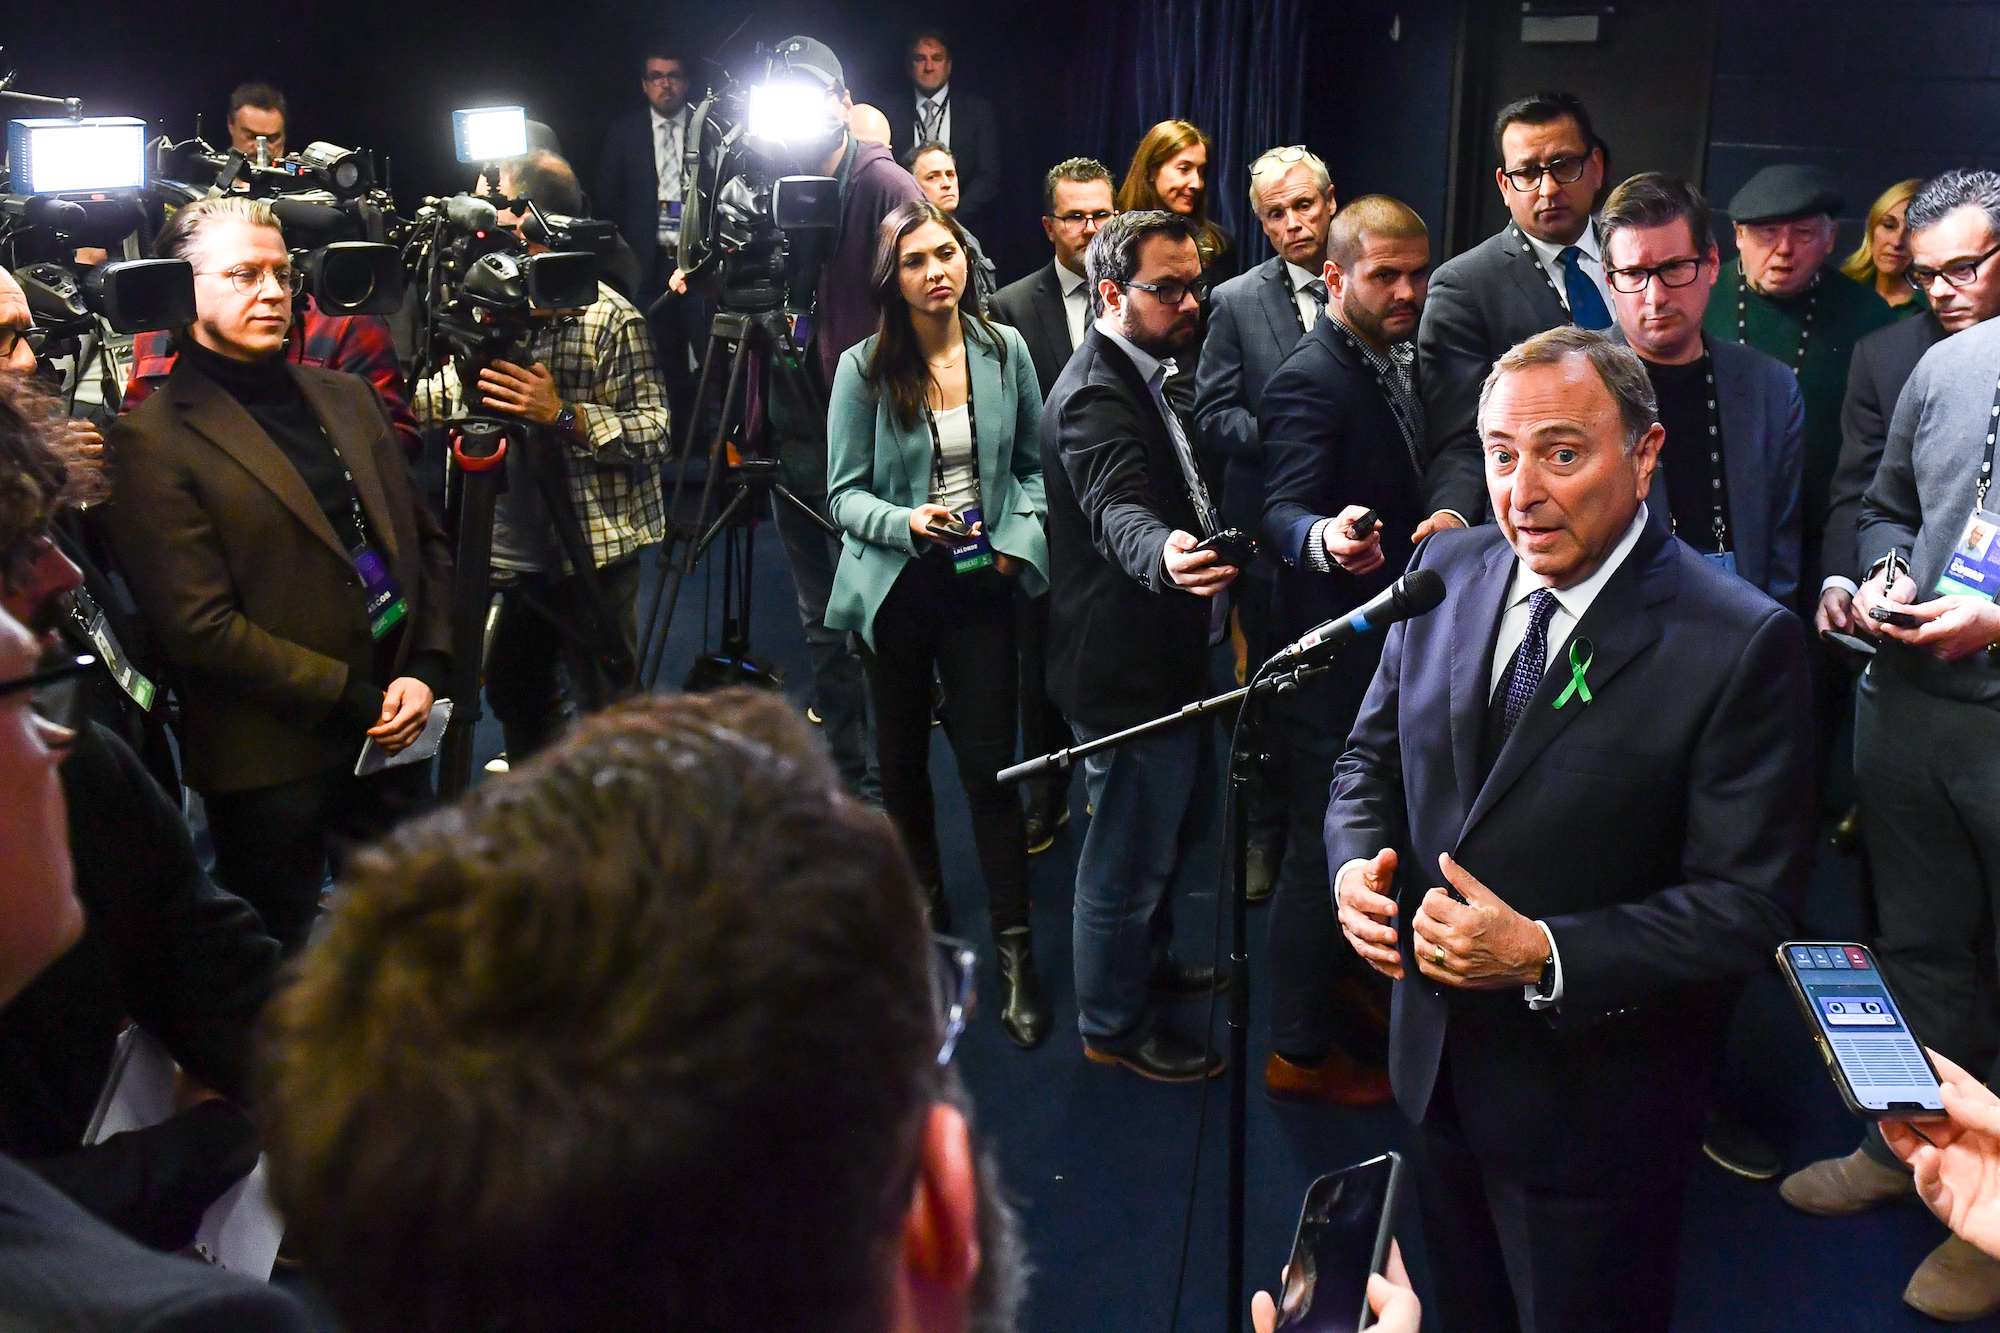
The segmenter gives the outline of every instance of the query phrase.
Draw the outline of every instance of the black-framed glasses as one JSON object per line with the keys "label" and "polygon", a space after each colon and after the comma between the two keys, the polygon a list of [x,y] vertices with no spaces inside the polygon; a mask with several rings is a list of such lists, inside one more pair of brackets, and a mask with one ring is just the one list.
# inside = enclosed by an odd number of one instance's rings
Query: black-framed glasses
{"label": "black-framed glasses", "polygon": [[657,85],[677,80],[686,81],[687,75],[681,71],[661,72],[656,71],[646,73],[643,77],[643,82],[648,85]]}
{"label": "black-framed glasses", "polygon": [[941,1041],[936,1060],[939,1066],[949,1065],[968,1024],[975,997],[976,952],[966,940],[933,933],[932,983],[941,1029]]}
{"label": "black-framed glasses", "polygon": [[1927,291],[1937,277],[1942,277],[1953,288],[1963,288],[1975,281],[1982,266],[1995,255],[2000,253],[2000,243],[1975,258],[1956,261],[1940,268],[1927,268],[1913,263],[1906,269],[1906,278],[1910,285],[1920,292]]}
{"label": "black-framed glasses", "polygon": [[84,703],[83,678],[97,667],[98,659],[90,654],[75,654],[64,648],[45,653],[35,673],[0,683],[0,698],[30,691],[29,710],[56,734],[47,738],[51,746],[65,746],[73,741],[82,721]]}
{"label": "black-framed glasses", "polygon": [[24,327],[0,326],[0,359],[12,356],[19,344],[24,341],[38,357],[48,335],[48,330],[33,324]]}
{"label": "black-framed glasses", "polygon": [[1606,273],[1607,283],[1616,291],[1627,294],[1642,294],[1656,276],[1666,288],[1679,288],[1691,284],[1699,275],[1702,262],[1699,258],[1683,258],[1648,267],[1607,268]]}
{"label": "black-framed glasses", "polygon": [[1075,211],[1050,215],[1058,224],[1068,227],[1078,227],[1086,225],[1100,227],[1114,216],[1114,212],[1110,210],[1096,210],[1094,211]]}
{"label": "black-framed glasses", "polygon": [[295,297],[303,290],[304,274],[288,265],[270,269],[244,264],[220,271],[196,271],[208,275],[228,278],[237,292],[248,295],[259,293],[263,290],[267,276],[274,278],[286,293]]}
{"label": "black-framed glasses", "polygon": [[1205,301],[1211,288],[1212,284],[1206,280],[1183,282],[1176,280],[1167,280],[1157,283],[1145,283],[1134,280],[1125,282],[1120,286],[1149,292],[1163,305],[1169,307],[1180,307],[1191,294],[1197,302]]}
{"label": "black-framed glasses", "polygon": [[1531,164],[1516,168],[1503,170],[1503,176],[1514,189],[1523,192],[1531,192],[1539,188],[1544,175],[1551,177],[1559,184],[1573,184],[1581,178],[1587,166],[1589,154],[1581,156],[1569,156],[1559,157],[1542,164]]}

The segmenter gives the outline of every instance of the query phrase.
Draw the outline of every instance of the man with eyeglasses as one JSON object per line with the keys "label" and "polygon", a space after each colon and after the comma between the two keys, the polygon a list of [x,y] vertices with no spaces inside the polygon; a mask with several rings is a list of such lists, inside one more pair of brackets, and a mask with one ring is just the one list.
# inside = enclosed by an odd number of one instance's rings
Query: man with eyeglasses
{"label": "man with eyeglasses", "polygon": [[[1085,255],[1098,317],[1047,399],[1041,426],[1051,563],[1050,690],[1080,740],[1091,740],[1181,708],[1206,694],[1208,655],[1226,627],[1226,591],[1239,572],[1215,551],[1192,549],[1221,525],[1193,443],[1164,395],[1163,385],[1199,335],[1203,267],[1188,223],[1178,215],[1151,210],[1122,213],[1102,226]],[[1080,1028],[1087,1058],[1167,1083],[1205,1079],[1223,1068],[1218,1054],[1164,1020],[1161,1002],[1211,994],[1227,977],[1173,959],[1171,890],[1177,867],[1206,820],[1215,788],[1211,729],[1197,724],[1118,746],[1087,758],[1083,776],[1093,811],[1077,866],[1073,949]]]}
{"label": "man with eyeglasses", "polygon": [[[1977,318],[1996,302],[1988,271],[2000,260],[2000,178],[1989,172],[1953,172],[1926,184],[1910,202],[1915,237],[1911,272],[1945,314],[1964,326],[1924,352],[1897,396],[1878,466],[1859,503],[1854,572],[1866,571],[1851,606],[1851,626],[1878,646],[1855,692],[1854,776],[1879,921],[1875,952],[1917,1039],[1991,1083],[2000,1078],[2000,1002],[1992,978],[1995,897],[2000,882],[2000,615],[1991,560],[2000,557],[1990,486],[2000,385],[2000,320]],[[1855,1153],[1809,1165],[1786,1181],[1782,1193],[1795,1208],[1822,1215],[1848,1215],[1910,1196],[1911,1175],[1872,1127]],[[1933,1318],[1958,1322],[2000,1313],[2000,1262],[1953,1236],[1932,1252],[1910,1278],[1903,1300]],[[1914,625],[1879,621],[1876,612],[1913,617]]]}
{"label": "man with eyeglasses", "polygon": [[180,357],[166,385],[136,411],[120,418],[107,445],[114,480],[105,518],[118,564],[175,677],[182,704],[181,742],[187,782],[204,796],[220,878],[254,905],[288,951],[302,947],[330,864],[351,841],[370,841],[429,800],[429,766],[416,763],[358,777],[354,771],[366,740],[393,754],[418,739],[449,671],[451,554],[436,521],[418,497],[380,399],[360,377],[288,363],[283,351],[299,280],[268,204],[234,196],[183,205],[160,233],[158,250],[195,266],[196,316],[179,335]]}
{"label": "man with eyeglasses", "polygon": [[[1114,189],[1110,172],[1094,159],[1078,157],[1058,163],[1045,175],[1042,226],[1055,252],[1048,265],[996,292],[989,305],[990,317],[1020,330],[1034,364],[1041,394],[1046,401],[1089,328],[1092,313],[1084,254],[1101,226],[1115,216]],[[1016,639],[1020,655],[1023,744],[1028,755],[1046,754],[1069,744],[1069,726],[1052,697],[1047,673],[1050,597],[1026,598],[1017,585]],[[1069,775],[1063,772],[1024,783],[1028,848],[1033,855],[1052,846],[1057,828],[1069,821]]]}
{"label": "man with eyeglasses", "polygon": [[578,1327],[840,1329],[852,1333],[1012,1333],[1023,1288],[1024,1244],[950,1061],[973,991],[969,948],[927,934],[922,897],[889,823],[844,793],[822,742],[779,696],[740,690],[633,700],[590,719],[535,762],[470,792],[456,809],[409,827],[344,885],[341,909],[271,1014],[266,1100],[273,1188],[291,1241],[351,1333],[563,1332]]}
{"label": "man with eyeglasses", "polygon": [[1511,217],[1507,226],[1472,250],[1443,264],[1432,275],[1418,340],[1427,431],[1426,476],[1430,514],[1415,536],[1481,519],[1487,513],[1481,447],[1475,424],[1480,386],[1499,355],[1536,333],[1566,324],[1604,330],[1612,324],[1600,244],[1589,210],[1603,182],[1604,151],[1582,102],[1567,92],[1545,91],[1508,104],[1495,117],[1494,140],[1499,162],[1494,179]]}

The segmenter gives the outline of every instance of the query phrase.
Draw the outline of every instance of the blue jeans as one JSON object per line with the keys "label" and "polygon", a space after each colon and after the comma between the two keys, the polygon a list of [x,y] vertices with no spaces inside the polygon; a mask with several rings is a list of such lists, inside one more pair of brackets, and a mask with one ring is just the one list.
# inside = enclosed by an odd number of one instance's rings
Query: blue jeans
{"label": "blue jeans", "polygon": [[[1151,971],[1165,956],[1172,937],[1171,887],[1176,871],[1204,829],[1216,793],[1212,724],[1200,722],[1150,738],[1125,744],[1085,759],[1084,782],[1093,811],[1079,857],[1073,919],[1073,959],[1081,1035],[1101,1045],[1114,1047],[1142,1040],[1146,1034]],[[1103,734],[1072,724],[1081,742]]]}

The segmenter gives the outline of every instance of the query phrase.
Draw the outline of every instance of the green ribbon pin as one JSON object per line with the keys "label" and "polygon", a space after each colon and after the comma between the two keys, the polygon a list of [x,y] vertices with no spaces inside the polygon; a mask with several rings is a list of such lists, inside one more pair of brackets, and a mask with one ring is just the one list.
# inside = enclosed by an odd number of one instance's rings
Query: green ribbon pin
{"label": "green ribbon pin", "polygon": [[1576,639],[1571,642],[1568,655],[1572,674],[1572,680],[1554,703],[1553,708],[1562,709],[1573,696],[1579,696],[1586,706],[1594,700],[1586,680],[1586,673],[1594,658],[1594,646],[1586,639]]}

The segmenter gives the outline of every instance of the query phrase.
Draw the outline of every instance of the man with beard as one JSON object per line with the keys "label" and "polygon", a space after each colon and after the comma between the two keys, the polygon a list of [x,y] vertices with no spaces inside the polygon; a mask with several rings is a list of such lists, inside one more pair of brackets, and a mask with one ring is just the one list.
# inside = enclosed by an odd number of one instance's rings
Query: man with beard
{"label": "man with beard", "polygon": [[[1417,393],[1413,344],[1427,292],[1430,253],[1426,228],[1415,212],[1395,199],[1373,194],[1354,201],[1332,219],[1323,271],[1328,311],[1273,374],[1263,393],[1260,419],[1268,470],[1262,535],[1278,566],[1274,611],[1275,641],[1281,644],[1366,602],[1402,573],[1414,548],[1411,536],[1426,516],[1422,479],[1423,407]],[[1265,1071],[1266,1092],[1278,1099],[1363,1107],[1390,1101],[1385,1039],[1388,990],[1341,941],[1330,898],[1322,829],[1332,777],[1381,653],[1382,636],[1368,636],[1348,646],[1328,671],[1271,703],[1271,730],[1285,736],[1287,849],[1269,919],[1273,983],[1272,1053]]]}
{"label": "man with beard", "polygon": [[[1124,213],[1104,223],[1085,255],[1097,319],[1049,395],[1041,426],[1052,572],[1049,681],[1051,694],[1084,742],[1178,709],[1204,694],[1208,653],[1226,624],[1226,590],[1239,572],[1213,552],[1192,549],[1220,524],[1187,434],[1161,389],[1197,336],[1203,283],[1193,232],[1178,215],[1148,210]],[[1182,855],[1200,828],[1214,785],[1209,727],[1189,726],[1099,753],[1086,761],[1085,782],[1094,814],[1079,857],[1074,916],[1074,967],[1085,1055],[1161,1081],[1197,1080],[1221,1071],[1213,1052],[1158,1021],[1151,1000],[1209,994],[1223,979],[1174,962],[1169,890]]]}
{"label": "man with beard", "polygon": [[266,1109],[273,1184],[293,1242],[352,1333],[488,1330],[818,1328],[926,1333],[1011,1330],[1021,1282],[1019,1236],[972,1134],[950,1058],[970,999],[970,949],[927,934],[923,901],[890,825],[845,794],[820,740],[782,699],[759,691],[637,699],[590,718],[555,747],[370,855],[347,884],[340,910],[271,1015]]}

